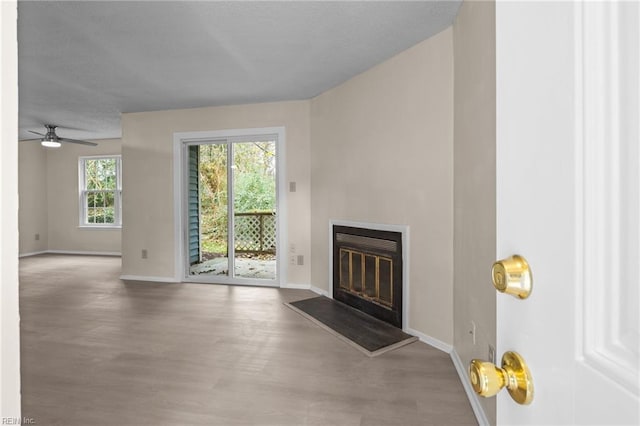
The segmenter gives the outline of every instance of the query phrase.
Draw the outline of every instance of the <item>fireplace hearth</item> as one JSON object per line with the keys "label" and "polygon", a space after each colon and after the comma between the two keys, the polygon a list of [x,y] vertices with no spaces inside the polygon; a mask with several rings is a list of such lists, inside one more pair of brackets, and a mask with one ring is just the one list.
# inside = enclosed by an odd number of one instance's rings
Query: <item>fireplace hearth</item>
{"label": "fireplace hearth", "polygon": [[333,298],[397,327],[402,328],[403,279],[402,250],[402,233],[398,232],[349,226],[333,225]]}

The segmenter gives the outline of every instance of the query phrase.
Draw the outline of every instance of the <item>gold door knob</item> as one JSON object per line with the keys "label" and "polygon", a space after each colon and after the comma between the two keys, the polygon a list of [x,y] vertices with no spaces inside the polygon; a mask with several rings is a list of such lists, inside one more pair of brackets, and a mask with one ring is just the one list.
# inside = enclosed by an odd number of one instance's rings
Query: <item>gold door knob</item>
{"label": "gold door knob", "polygon": [[531,271],[527,262],[522,256],[514,255],[508,258],[501,260],[495,262],[492,267],[492,278],[494,287],[500,292],[508,294],[521,299],[526,299],[531,294],[532,288],[532,276]]}
{"label": "gold door knob", "polygon": [[533,399],[533,383],[531,375],[524,359],[517,352],[506,352],[502,358],[502,368],[491,363],[476,359],[472,360],[469,367],[469,374],[471,383],[475,392],[481,396],[486,397],[491,397],[497,394],[502,388],[506,387],[511,397],[518,403],[523,405],[527,405],[531,403]]}

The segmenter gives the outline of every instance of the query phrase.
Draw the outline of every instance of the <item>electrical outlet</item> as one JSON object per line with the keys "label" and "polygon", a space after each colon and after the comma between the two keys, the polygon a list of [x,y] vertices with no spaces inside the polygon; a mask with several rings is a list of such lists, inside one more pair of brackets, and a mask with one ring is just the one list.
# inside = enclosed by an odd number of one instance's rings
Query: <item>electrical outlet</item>
{"label": "electrical outlet", "polygon": [[471,321],[469,334],[471,335],[473,344],[475,345],[476,343],[476,325],[474,321]]}
{"label": "electrical outlet", "polygon": [[491,345],[489,343],[488,348],[488,359],[491,363],[495,364],[495,348]]}
{"label": "electrical outlet", "polygon": [[298,255],[297,258],[297,265],[300,266],[304,265],[304,256],[302,255]]}
{"label": "electrical outlet", "polygon": [[40,235],[41,234],[37,233],[35,235],[35,240],[38,241],[40,240]]}
{"label": "electrical outlet", "polygon": [[289,192],[296,192],[296,186],[297,186],[295,181],[291,181],[290,183],[289,181]]}
{"label": "electrical outlet", "polygon": [[148,258],[148,254],[147,249],[142,249],[141,252],[141,257],[142,259],[146,259]]}

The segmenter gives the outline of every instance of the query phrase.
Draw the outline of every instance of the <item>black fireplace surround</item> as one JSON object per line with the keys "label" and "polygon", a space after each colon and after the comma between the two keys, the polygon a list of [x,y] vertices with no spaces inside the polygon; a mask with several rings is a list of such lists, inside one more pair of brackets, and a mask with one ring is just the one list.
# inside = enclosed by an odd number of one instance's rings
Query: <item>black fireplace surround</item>
{"label": "black fireplace surround", "polygon": [[402,328],[402,306],[403,300],[402,287],[402,233],[397,232],[347,226],[333,225],[332,239],[333,249],[333,298],[397,327]]}

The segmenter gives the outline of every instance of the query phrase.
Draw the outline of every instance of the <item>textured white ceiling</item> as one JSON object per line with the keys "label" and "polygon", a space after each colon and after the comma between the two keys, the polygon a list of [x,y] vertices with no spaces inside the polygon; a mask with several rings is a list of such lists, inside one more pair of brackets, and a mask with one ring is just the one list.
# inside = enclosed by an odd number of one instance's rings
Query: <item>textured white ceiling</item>
{"label": "textured white ceiling", "polygon": [[319,2],[303,1],[271,2],[222,1],[98,2],[19,1],[18,12],[20,138],[34,138],[27,130],[44,131],[44,124],[58,124],[60,137],[87,139],[120,137],[120,113],[311,98],[448,27],[454,19],[461,1],[364,1]]}

